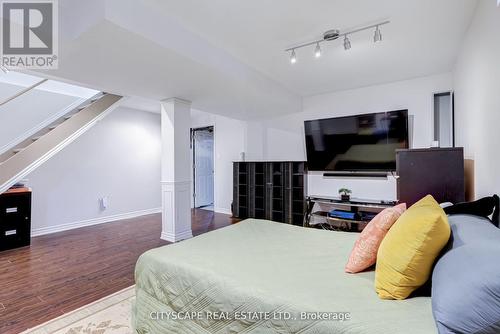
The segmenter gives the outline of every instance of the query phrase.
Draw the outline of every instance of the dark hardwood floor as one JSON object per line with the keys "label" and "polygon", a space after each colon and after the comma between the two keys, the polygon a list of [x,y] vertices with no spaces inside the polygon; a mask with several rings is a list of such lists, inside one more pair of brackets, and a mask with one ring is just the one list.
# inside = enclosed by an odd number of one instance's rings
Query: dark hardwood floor
{"label": "dark hardwood floor", "polygon": [[[32,246],[0,253],[0,333],[5,334],[18,333],[111,294],[134,284],[134,267],[139,256],[147,250],[168,244],[159,238],[161,230],[161,214],[156,214],[131,219],[32,238]],[[192,212],[193,235],[197,235],[238,222],[229,216],[199,209]]]}

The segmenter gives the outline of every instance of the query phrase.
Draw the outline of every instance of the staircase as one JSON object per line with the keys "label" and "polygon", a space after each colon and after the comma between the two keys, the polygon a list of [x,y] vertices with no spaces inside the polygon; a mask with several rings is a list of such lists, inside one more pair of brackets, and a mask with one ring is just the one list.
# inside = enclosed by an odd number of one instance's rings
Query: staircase
{"label": "staircase", "polygon": [[100,93],[85,102],[80,106],[55,121],[29,138],[26,139],[7,151],[0,155],[0,193],[4,192],[17,182],[22,179],[88,130],[98,121],[104,117],[116,107],[118,102],[122,97],[117,95]]}

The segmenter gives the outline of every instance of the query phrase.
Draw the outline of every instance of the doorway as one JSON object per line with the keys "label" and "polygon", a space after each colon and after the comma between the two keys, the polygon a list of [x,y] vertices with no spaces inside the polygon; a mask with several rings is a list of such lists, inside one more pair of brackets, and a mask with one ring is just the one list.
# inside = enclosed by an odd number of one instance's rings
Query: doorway
{"label": "doorway", "polygon": [[447,148],[455,146],[454,111],[454,96],[453,92],[446,92],[434,94],[434,140],[438,147]]}
{"label": "doorway", "polygon": [[213,211],[214,207],[214,126],[208,126],[210,127],[197,128],[191,129],[191,140],[193,165],[193,208],[200,208]]}

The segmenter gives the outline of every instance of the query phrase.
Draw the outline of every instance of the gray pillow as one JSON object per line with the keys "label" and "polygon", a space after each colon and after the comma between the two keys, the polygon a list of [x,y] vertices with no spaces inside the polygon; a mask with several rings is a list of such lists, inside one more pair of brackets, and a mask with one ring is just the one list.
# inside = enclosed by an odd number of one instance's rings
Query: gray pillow
{"label": "gray pillow", "polygon": [[463,215],[450,215],[449,220],[452,232],[452,236],[446,252],[437,262],[432,275],[432,303],[433,313],[440,334],[453,333],[496,334],[500,333],[500,229],[496,228],[489,220],[475,216]]}

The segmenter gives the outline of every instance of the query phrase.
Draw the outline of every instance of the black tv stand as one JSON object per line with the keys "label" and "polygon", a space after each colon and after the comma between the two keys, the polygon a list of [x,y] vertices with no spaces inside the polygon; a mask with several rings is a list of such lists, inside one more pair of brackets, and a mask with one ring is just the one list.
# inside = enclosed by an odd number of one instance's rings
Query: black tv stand
{"label": "black tv stand", "polygon": [[323,173],[324,178],[325,177],[339,177],[358,178],[387,178],[387,172],[327,172]]}

